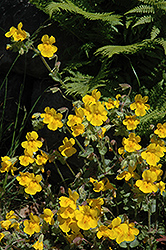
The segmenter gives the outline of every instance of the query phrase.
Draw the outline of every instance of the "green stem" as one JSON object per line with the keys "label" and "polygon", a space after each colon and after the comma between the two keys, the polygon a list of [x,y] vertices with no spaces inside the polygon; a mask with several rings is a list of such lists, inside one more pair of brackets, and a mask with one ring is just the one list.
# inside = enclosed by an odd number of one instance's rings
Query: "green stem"
{"label": "green stem", "polygon": [[1,90],[4,84],[7,79],[7,78],[11,71],[13,67],[18,59],[20,55],[19,53],[16,58],[12,64],[10,68],[5,77],[5,78],[0,87],[0,91]]}
{"label": "green stem", "polygon": [[75,173],[74,172],[70,166],[65,159],[65,162],[67,166],[75,178]]}
{"label": "green stem", "polygon": [[0,140],[1,140],[3,132],[2,130],[3,128],[3,121],[5,113],[5,109],[7,97],[7,85],[8,81],[6,77],[5,91],[4,98],[4,100],[3,107],[1,119],[0,130]]}
{"label": "green stem", "polygon": [[72,136],[75,140],[77,144],[80,148],[82,151],[83,152],[85,152],[85,150],[80,143],[77,138],[73,136],[71,131],[66,125],[66,127],[68,131]]}
{"label": "green stem", "polygon": [[66,188],[67,188],[67,186],[65,182],[65,179],[64,179],[62,174],[60,170],[54,160],[54,164],[57,170],[57,171],[61,178]]}

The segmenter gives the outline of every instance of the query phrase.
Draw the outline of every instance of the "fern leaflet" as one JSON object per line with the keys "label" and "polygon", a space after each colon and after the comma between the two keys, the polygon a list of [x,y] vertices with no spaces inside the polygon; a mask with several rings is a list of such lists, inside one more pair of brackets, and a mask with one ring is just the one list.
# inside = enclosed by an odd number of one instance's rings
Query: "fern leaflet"
{"label": "fern leaflet", "polygon": [[123,25],[121,22],[121,17],[123,16],[114,14],[112,12],[106,13],[95,13],[87,12],[83,10],[71,2],[67,0],[66,1],[66,2],[59,3],[51,2],[46,8],[46,12],[48,12],[51,17],[53,13],[53,12],[57,12],[63,10],[70,12],[71,12],[82,15],[86,18],[92,20],[100,20],[109,22],[113,25]]}

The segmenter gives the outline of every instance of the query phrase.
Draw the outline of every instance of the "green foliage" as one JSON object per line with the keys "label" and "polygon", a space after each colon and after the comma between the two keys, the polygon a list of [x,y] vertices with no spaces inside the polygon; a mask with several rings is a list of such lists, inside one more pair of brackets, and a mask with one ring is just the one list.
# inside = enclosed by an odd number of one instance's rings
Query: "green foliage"
{"label": "green foliage", "polygon": [[54,11],[55,12],[61,11],[61,9],[69,12],[73,12],[73,13],[82,15],[86,18],[92,20],[100,20],[105,22],[105,21],[109,22],[112,26],[121,25],[122,25],[121,20],[121,16],[119,15],[114,15],[112,12],[108,13],[92,13],[85,11],[78,7],[70,1],[66,0],[66,2],[59,3],[51,2],[46,8],[46,12],[48,12],[51,17]]}

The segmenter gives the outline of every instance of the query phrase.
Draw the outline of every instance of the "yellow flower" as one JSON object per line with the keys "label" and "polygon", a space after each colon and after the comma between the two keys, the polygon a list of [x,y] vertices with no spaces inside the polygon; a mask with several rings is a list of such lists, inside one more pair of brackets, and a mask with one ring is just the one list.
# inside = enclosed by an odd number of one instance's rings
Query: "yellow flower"
{"label": "yellow flower", "polygon": [[61,113],[57,113],[55,109],[53,108],[52,108],[47,107],[44,109],[45,113],[40,114],[41,118],[45,118],[43,119],[43,123],[48,124],[47,126],[48,128],[49,129],[54,131],[57,130],[57,129],[62,127],[63,125],[62,120],[61,122],[63,115]]}
{"label": "yellow flower", "polygon": [[129,138],[125,139],[127,138],[123,138],[122,145],[123,143],[124,149],[128,152],[134,152],[136,150],[140,150],[141,148],[142,147],[138,144],[141,140],[141,138],[140,137],[135,135],[135,133],[130,133],[129,136]]}
{"label": "yellow flower", "polygon": [[42,39],[40,40],[44,43],[38,45],[38,47],[37,47],[43,57],[48,57],[48,58],[52,57],[57,50],[58,48],[52,44],[56,43],[55,42],[55,38],[52,36],[51,35],[50,39],[48,35],[43,35]]}
{"label": "yellow flower", "polygon": [[26,151],[29,155],[33,155],[34,152],[38,151],[39,148],[42,147],[42,142],[38,140],[37,141],[38,136],[37,132],[33,131],[32,132],[28,132],[26,136],[27,141],[22,142],[21,145],[22,147],[26,149]]}
{"label": "yellow flower", "polygon": [[78,227],[76,222],[78,222],[73,218],[69,218],[65,219],[63,218],[59,215],[58,214],[58,219],[57,217],[59,224],[59,226],[62,231],[66,233],[70,231],[72,228],[72,231],[77,231],[77,232],[79,231],[79,227]]}
{"label": "yellow flower", "polygon": [[14,211],[12,210],[6,214],[6,220],[1,221],[0,224],[1,222],[1,227],[6,229],[7,230],[10,228],[8,227],[13,227],[15,222],[15,219],[18,219],[18,217],[14,215]]}
{"label": "yellow flower", "polygon": [[90,230],[88,229],[93,228],[97,227],[98,219],[99,219],[98,216],[98,211],[97,209],[93,209],[92,207],[92,209],[87,205],[83,206],[79,206],[79,210],[75,210],[75,219],[76,217],[78,227],[84,230]]}
{"label": "yellow flower", "polygon": [[122,223],[121,225],[121,221],[120,217],[116,217],[118,218],[113,219],[112,224],[111,222],[112,229],[114,232],[116,236],[116,242],[119,244],[124,241],[125,241],[127,235],[128,229],[128,227],[126,223]]}
{"label": "yellow flower", "polygon": [[54,214],[53,213],[50,209],[46,208],[45,210],[44,208],[44,212],[43,210],[44,214],[40,216],[41,218],[45,220],[45,221],[51,225],[55,224],[54,223],[54,219],[53,218]]}
{"label": "yellow flower", "polygon": [[163,173],[164,172],[160,169],[162,166],[163,165],[159,164],[155,166],[150,166],[150,170],[155,172],[157,176],[157,181],[160,181],[161,179],[161,177]]}
{"label": "yellow flower", "polygon": [[81,108],[75,108],[75,111],[76,115],[69,115],[68,118],[67,124],[69,127],[73,127],[75,125],[81,124],[84,118],[84,112],[83,108],[79,107]]}
{"label": "yellow flower", "polygon": [[12,26],[9,31],[10,32],[8,32],[4,35],[7,37],[13,37],[14,41],[17,41],[21,40],[22,41],[26,39],[27,35],[27,33],[23,30],[22,29],[23,25],[22,22],[20,22],[17,27],[19,29],[16,29],[16,28]]}
{"label": "yellow flower", "polygon": [[105,133],[107,130],[105,127],[102,127],[100,131],[97,133],[99,138],[102,139],[103,138]]}
{"label": "yellow flower", "polygon": [[1,241],[4,237],[5,235],[2,233],[0,233],[0,243]]}
{"label": "yellow flower", "polygon": [[16,178],[19,182],[20,185],[25,186],[25,192],[28,194],[35,195],[36,193],[41,191],[42,189],[42,188],[39,183],[42,179],[41,175],[36,175],[36,176],[32,173],[27,172],[25,173],[20,172],[20,176],[16,177]]}
{"label": "yellow flower", "polygon": [[99,100],[101,96],[101,92],[96,89],[95,88],[92,92],[92,93],[91,97],[90,95],[85,95],[82,99],[82,101],[85,103],[83,104],[90,103],[95,103]]}
{"label": "yellow flower", "polygon": [[159,188],[159,189],[161,193],[162,196],[164,191],[165,192],[166,192],[165,187],[166,184],[164,182],[161,181],[155,185]]}
{"label": "yellow flower", "polygon": [[135,224],[133,223],[124,222],[127,224],[128,228],[127,235],[125,239],[125,241],[134,241],[135,239],[135,235],[136,237],[139,233],[139,231],[136,227],[135,229]]}
{"label": "yellow flower", "polygon": [[138,186],[140,190],[144,193],[146,193],[157,192],[158,188],[154,183],[157,179],[157,176],[155,172],[149,170],[145,170],[142,175],[143,179],[144,180],[137,180],[135,184],[136,184],[137,188]]}
{"label": "yellow flower", "polygon": [[7,230],[8,230],[12,223],[10,220],[4,220],[0,222],[1,223],[1,227],[6,229]]}
{"label": "yellow flower", "polygon": [[36,249],[34,250],[43,250],[43,242],[41,241],[40,243],[39,240],[35,242],[36,243],[31,246],[34,248]]}
{"label": "yellow flower", "polygon": [[2,173],[11,171],[12,175],[14,175],[14,171],[18,170],[16,169],[18,168],[14,167],[14,165],[16,162],[15,160],[14,163],[13,163],[11,158],[7,156],[3,156],[5,157],[1,157],[1,162],[2,160],[1,164],[2,168],[1,166],[0,171]]}
{"label": "yellow flower", "polygon": [[105,178],[98,182],[98,180],[94,179],[91,177],[90,178],[90,182],[93,183],[94,187],[93,190],[96,192],[105,191],[109,189],[112,189],[110,190],[114,189],[114,188],[110,183],[108,179],[109,178]]}
{"label": "yellow flower", "polygon": [[36,164],[38,165],[42,165],[47,163],[47,161],[49,158],[47,154],[45,152],[41,151],[41,155],[37,155]]}
{"label": "yellow flower", "polygon": [[97,236],[99,239],[103,237],[105,238],[109,238],[113,240],[114,239],[116,238],[116,233],[114,233],[114,231],[103,225],[101,225],[97,230]]}
{"label": "yellow flower", "polygon": [[79,195],[76,191],[72,192],[70,188],[68,190],[69,194],[69,198],[64,196],[62,196],[59,198],[59,202],[61,207],[66,207],[64,208],[69,207],[70,207],[74,210],[75,210],[77,206],[76,207],[76,202],[79,197]]}
{"label": "yellow flower", "polygon": [[105,102],[105,105],[108,110],[111,109],[116,108],[114,107],[118,108],[120,104],[120,101],[118,99],[122,96],[119,94],[117,95],[116,96],[116,100],[113,100],[110,98],[109,97],[108,102]]}
{"label": "yellow flower", "polygon": [[28,166],[28,165],[33,163],[35,160],[32,156],[34,155],[29,155],[27,151],[28,150],[24,150],[24,155],[20,156],[19,159],[21,165],[24,166]]}
{"label": "yellow flower", "polygon": [[75,125],[71,127],[72,133],[73,136],[76,137],[84,133],[85,129],[85,126],[82,124],[79,124]]}
{"label": "yellow flower", "polygon": [[163,124],[159,123],[157,125],[157,129],[153,132],[156,134],[161,138],[165,138],[166,136],[166,123]]}
{"label": "yellow flower", "polygon": [[160,160],[160,158],[164,156],[164,154],[165,148],[160,146],[159,143],[157,146],[156,143],[150,143],[152,144],[148,145],[147,149],[141,153],[141,157],[146,160],[146,162],[150,165],[151,165],[155,166]]}
{"label": "yellow flower", "polygon": [[134,167],[130,166],[128,166],[128,171],[124,171],[117,176],[116,179],[118,180],[122,180],[124,178],[126,182],[127,180],[127,182],[132,178],[139,178],[139,177],[134,171],[136,168],[136,164]]}
{"label": "yellow flower", "polygon": [[25,192],[28,194],[35,195],[36,193],[41,191],[42,189],[41,185],[38,183],[42,180],[42,176],[41,175],[37,175],[35,176],[34,176],[28,185],[25,189]]}
{"label": "yellow flower", "polygon": [[23,186],[28,186],[34,175],[33,173],[25,172],[26,173],[19,172],[20,176],[17,176],[16,178],[18,182],[19,180],[19,184]]}
{"label": "yellow flower", "polygon": [[85,109],[86,111],[86,108],[88,112],[85,112],[85,115],[88,121],[94,126],[101,126],[105,120],[106,121],[108,119],[107,114],[107,112],[105,108],[104,109],[104,104],[100,103],[102,102],[90,103],[90,102],[86,104]]}
{"label": "yellow flower", "polygon": [[12,219],[18,219],[18,217],[14,215],[14,211],[12,210],[6,214],[6,218],[7,220]]}
{"label": "yellow flower", "polygon": [[97,208],[101,213],[102,208],[101,210],[101,206],[105,203],[104,202],[103,198],[99,198],[101,197],[94,199],[87,199],[87,203],[89,203],[89,205],[93,208]]}
{"label": "yellow flower", "polygon": [[135,102],[130,105],[130,109],[133,110],[135,110],[135,114],[138,116],[144,116],[146,114],[146,110],[149,110],[150,108],[151,107],[147,104],[145,104],[148,100],[148,96],[141,97],[143,96],[139,94],[137,95],[136,95],[134,99],[135,99]]}
{"label": "yellow flower", "polygon": [[137,126],[140,122],[140,120],[136,118],[136,115],[132,116],[126,116],[126,118],[127,119],[123,120],[123,124],[127,127],[128,130],[132,130],[136,129]]}
{"label": "yellow flower", "polygon": [[40,227],[39,222],[40,224],[40,218],[38,216],[34,215],[31,213],[29,217],[30,217],[30,220],[25,220],[24,223],[24,227],[23,231],[27,234],[31,236],[33,234],[36,232],[37,233],[39,233],[41,228]]}
{"label": "yellow flower", "polygon": [[68,139],[66,136],[63,141],[63,144],[65,145],[63,145],[58,148],[62,155],[66,157],[69,157],[76,153],[77,150],[76,149],[72,147],[75,143],[75,140],[72,138],[68,140]]}

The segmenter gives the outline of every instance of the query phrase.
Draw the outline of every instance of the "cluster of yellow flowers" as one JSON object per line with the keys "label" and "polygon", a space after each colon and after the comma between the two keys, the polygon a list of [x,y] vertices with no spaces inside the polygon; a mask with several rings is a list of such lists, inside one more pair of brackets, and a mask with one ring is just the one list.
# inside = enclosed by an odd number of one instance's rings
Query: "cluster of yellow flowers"
{"label": "cluster of yellow flowers", "polygon": [[[54,54],[58,49],[57,47],[53,45],[56,42],[54,37],[52,35],[49,39],[49,37],[46,33],[45,35],[43,35],[41,39],[42,43],[43,44],[39,44],[38,47],[37,47],[43,57],[47,57],[49,58],[54,56]],[[21,21],[16,28],[13,25],[10,29],[5,35],[7,38],[12,37],[12,38],[14,42],[23,41],[29,37],[29,33],[23,30],[22,29],[23,25]],[[7,48],[8,49],[12,46],[10,45],[8,45]]]}
{"label": "cluster of yellow flowers", "polygon": [[[47,208],[43,210],[43,214],[40,215],[40,217],[31,213],[29,216],[30,219],[28,221],[27,219],[19,222],[19,217],[15,215],[13,210],[12,210],[6,214],[6,220],[2,220],[0,223],[2,228],[6,230],[5,232],[1,233],[0,234],[0,242],[4,236],[10,234],[9,229],[10,228],[15,228],[18,232],[22,230],[22,223],[24,227],[23,230],[23,232],[31,236],[36,233],[40,233],[42,229],[42,225],[44,224],[44,221],[50,225],[52,225],[54,224],[54,220],[53,218],[54,214],[53,213],[50,209]],[[39,240],[35,242],[36,243],[31,246],[37,250],[42,250],[43,248],[43,237],[42,233],[39,237]]]}
{"label": "cluster of yellow flowers", "polygon": [[[78,205],[79,194],[75,191],[72,192],[69,188],[69,197],[63,196],[59,197],[60,208],[58,212],[58,216],[59,226],[64,233],[66,233],[66,236],[70,243],[76,237],[84,238],[80,231],[80,229],[84,230],[88,230],[93,229],[98,234],[96,234],[99,239],[104,237],[104,239],[108,238],[115,241],[119,244],[124,241],[132,241],[136,238],[134,237],[139,234],[139,230],[135,228],[135,224],[127,221],[123,223],[120,217],[113,219],[111,223],[107,226],[103,225],[102,222],[103,209],[102,206],[104,202],[103,198],[89,199],[86,200],[83,205]],[[107,179],[107,183],[103,189],[99,189],[105,191],[112,187]],[[93,183],[98,180],[95,180],[92,177],[89,181]],[[99,192],[98,188],[95,192]]]}
{"label": "cluster of yellow flowers", "polygon": [[[139,175],[135,171],[137,167],[137,163],[133,166],[128,166],[128,170],[118,174],[117,179],[120,180],[124,178],[127,182],[132,178],[137,180],[135,184],[143,193],[147,193],[156,192],[160,189],[161,195],[165,192],[165,183],[161,180],[161,176],[163,172],[160,168],[163,166],[160,164],[156,165],[164,155],[166,151],[165,142],[159,138],[166,138],[166,123],[162,124],[157,124],[157,128],[154,132],[158,137],[154,135],[152,136],[150,145],[148,145],[146,150],[142,151],[140,155],[142,159],[147,161],[145,162],[149,165],[149,169],[144,170],[142,174],[143,180],[139,180]],[[123,120],[123,124],[127,127],[128,130],[134,130],[140,122],[135,116],[144,116],[146,112],[150,107],[147,103],[148,97],[142,97],[140,94],[135,97],[135,102],[130,105],[130,109],[136,111],[134,116],[126,116],[126,120]],[[142,147],[138,144],[141,140],[140,136],[136,136],[136,133],[131,132],[126,140],[125,136],[122,141],[122,144],[124,147],[118,149],[119,154],[122,154],[123,158],[126,153],[137,152],[139,155],[139,151]],[[158,184],[157,181],[161,181]]]}

